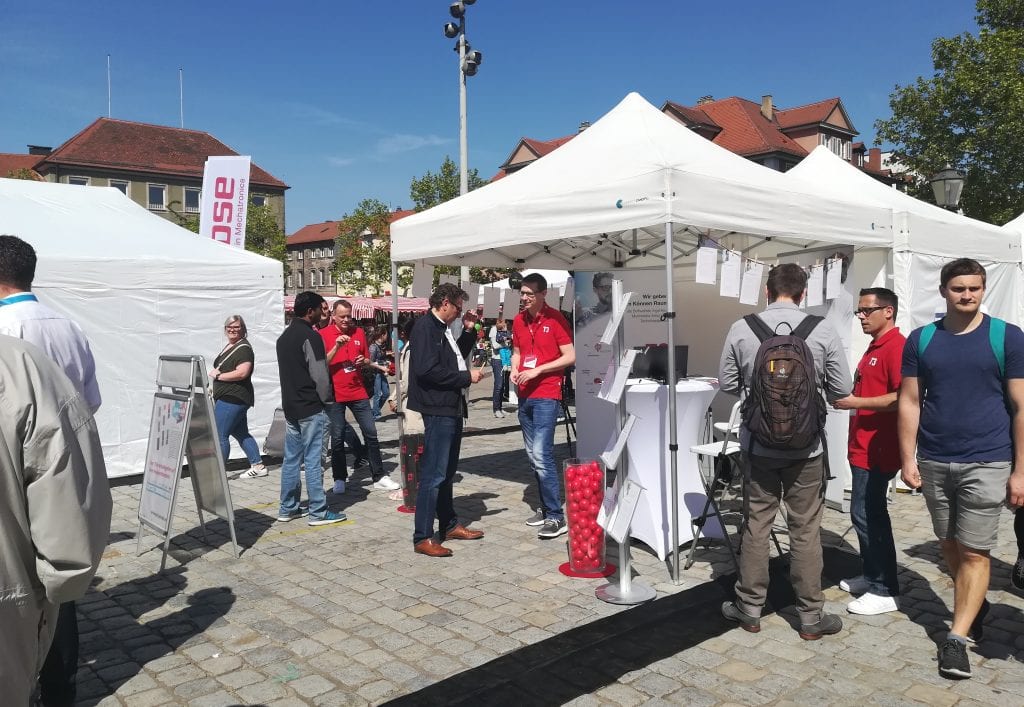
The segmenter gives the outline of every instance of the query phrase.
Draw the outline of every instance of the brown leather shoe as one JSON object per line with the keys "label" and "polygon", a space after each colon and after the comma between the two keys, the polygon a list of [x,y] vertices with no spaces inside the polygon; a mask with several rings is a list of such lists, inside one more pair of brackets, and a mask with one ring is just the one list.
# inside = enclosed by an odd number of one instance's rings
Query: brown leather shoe
{"label": "brown leather shoe", "polygon": [[460,524],[455,526],[452,530],[448,531],[446,535],[446,539],[463,540],[475,540],[480,539],[484,536],[484,532],[479,530],[471,530]]}
{"label": "brown leather shoe", "polygon": [[432,557],[448,557],[453,554],[451,550],[436,542],[433,539],[429,538],[419,542],[414,545],[414,552]]}

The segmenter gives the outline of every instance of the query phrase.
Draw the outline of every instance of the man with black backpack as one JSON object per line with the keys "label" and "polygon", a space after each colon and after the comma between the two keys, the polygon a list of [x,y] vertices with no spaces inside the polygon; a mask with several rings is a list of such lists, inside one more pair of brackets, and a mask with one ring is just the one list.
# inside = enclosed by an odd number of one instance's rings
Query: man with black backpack
{"label": "man with black backpack", "polygon": [[996,545],[998,524],[1004,505],[1024,506],[1024,427],[1021,416],[1024,405],[1024,335],[1018,327],[982,313],[981,306],[986,284],[986,271],[977,261],[965,257],[947,263],[941,270],[939,291],[946,303],[946,316],[911,333],[904,348],[898,410],[898,430],[903,482],[912,488],[921,488],[954,586],[953,617],[949,633],[938,649],[938,670],[943,677],[962,679],[972,677],[966,642],[980,641],[989,604],[986,598],[990,575],[990,552]]}
{"label": "man with black backpack", "polygon": [[826,477],[823,437],[827,403],[849,396],[852,387],[849,368],[837,330],[822,318],[805,314],[798,308],[807,287],[807,275],[800,266],[788,262],[770,270],[766,284],[768,308],[759,314],[746,316],[732,325],[724,346],[720,366],[721,391],[743,396],[740,437],[745,475],[745,516],[735,601],[722,604],[722,616],[750,632],[758,632],[769,581],[769,535],[781,502],[786,505],[790,538],[791,578],[796,595],[800,623],[799,636],[807,641],[840,632],[843,623],[838,616],[823,613],[824,597],[821,589],[822,555],[820,532]]}

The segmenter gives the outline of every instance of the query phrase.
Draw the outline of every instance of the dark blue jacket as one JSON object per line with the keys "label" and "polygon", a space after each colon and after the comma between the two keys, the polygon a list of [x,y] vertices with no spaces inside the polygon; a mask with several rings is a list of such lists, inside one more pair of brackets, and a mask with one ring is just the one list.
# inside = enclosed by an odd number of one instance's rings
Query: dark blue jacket
{"label": "dark blue jacket", "polygon": [[[410,337],[410,366],[408,408],[425,415],[464,417],[468,415],[465,399],[462,393],[471,383],[469,370],[460,371],[456,355],[445,337],[446,325],[430,311],[414,324]],[[464,358],[469,355],[475,341],[475,329],[466,329],[456,342]]]}

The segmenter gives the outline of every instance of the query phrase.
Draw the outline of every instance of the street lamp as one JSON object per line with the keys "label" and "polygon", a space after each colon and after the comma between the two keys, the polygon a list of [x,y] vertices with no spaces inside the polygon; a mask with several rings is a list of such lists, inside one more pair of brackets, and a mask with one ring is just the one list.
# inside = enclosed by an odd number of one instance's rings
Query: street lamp
{"label": "street lamp", "polygon": [[956,212],[958,206],[965,180],[964,176],[947,163],[944,169],[935,174],[929,181],[932,187],[937,205]]}
{"label": "street lamp", "polygon": [[[466,77],[475,75],[482,60],[482,53],[471,49],[465,35],[466,27],[466,6],[474,4],[476,0],[461,0],[450,5],[449,12],[458,23],[449,22],[444,25],[444,35],[450,39],[457,39],[455,50],[459,56],[460,154],[460,196],[468,192],[468,155],[467,120]],[[469,281],[469,268],[464,265],[461,269],[460,279],[464,281]]]}

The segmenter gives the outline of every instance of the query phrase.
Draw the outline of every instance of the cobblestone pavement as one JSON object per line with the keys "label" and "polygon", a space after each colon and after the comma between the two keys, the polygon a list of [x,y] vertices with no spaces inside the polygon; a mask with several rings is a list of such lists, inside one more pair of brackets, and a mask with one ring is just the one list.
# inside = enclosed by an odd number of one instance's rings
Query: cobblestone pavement
{"label": "cobblestone pavement", "polygon": [[[301,522],[276,523],[279,465],[266,478],[231,482],[241,557],[234,558],[225,522],[208,523],[209,546],[202,539],[189,482],[182,482],[167,571],[159,575],[159,549],[135,556],[139,484],[117,486],[110,544],[92,590],[78,605],[82,641],[79,696],[85,705],[305,705],[420,704],[443,705],[839,704],[1024,705],[1024,601],[1010,589],[1008,575],[1016,554],[1010,513],[1005,513],[988,596],[993,605],[983,642],[969,650],[975,678],[954,683],[938,677],[934,653],[951,617],[952,587],[939,566],[939,554],[921,497],[897,494],[892,507],[905,597],[902,612],[866,618],[847,615],[838,580],[858,570],[848,516],[829,510],[825,519],[827,609],[841,614],[847,626],[840,635],[815,642],[801,642],[783,566],[775,566],[770,613],[758,635],[724,625],[717,608],[730,591],[732,567],[722,548],[700,549],[697,562],[675,586],[665,565],[643,546],[633,549],[635,579],[658,590],[657,600],[631,608],[598,601],[593,590],[605,581],[568,578],[557,571],[566,558],[565,537],[542,542],[523,522],[538,503],[514,414],[496,421],[481,385],[464,442],[456,504],[462,521],[488,533],[480,542],[451,542],[454,557],[434,560],[411,552],[412,521],[385,492],[372,491],[364,467],[345,496],[327,498],[350,517],[344,524],[312,528]],[[397,428],[392,416],[379,424],[387,467],[395,469]],[[558,455],[568,454],[560,428]],[[147,534],[145,548],[156,548],[156,536]]]}

